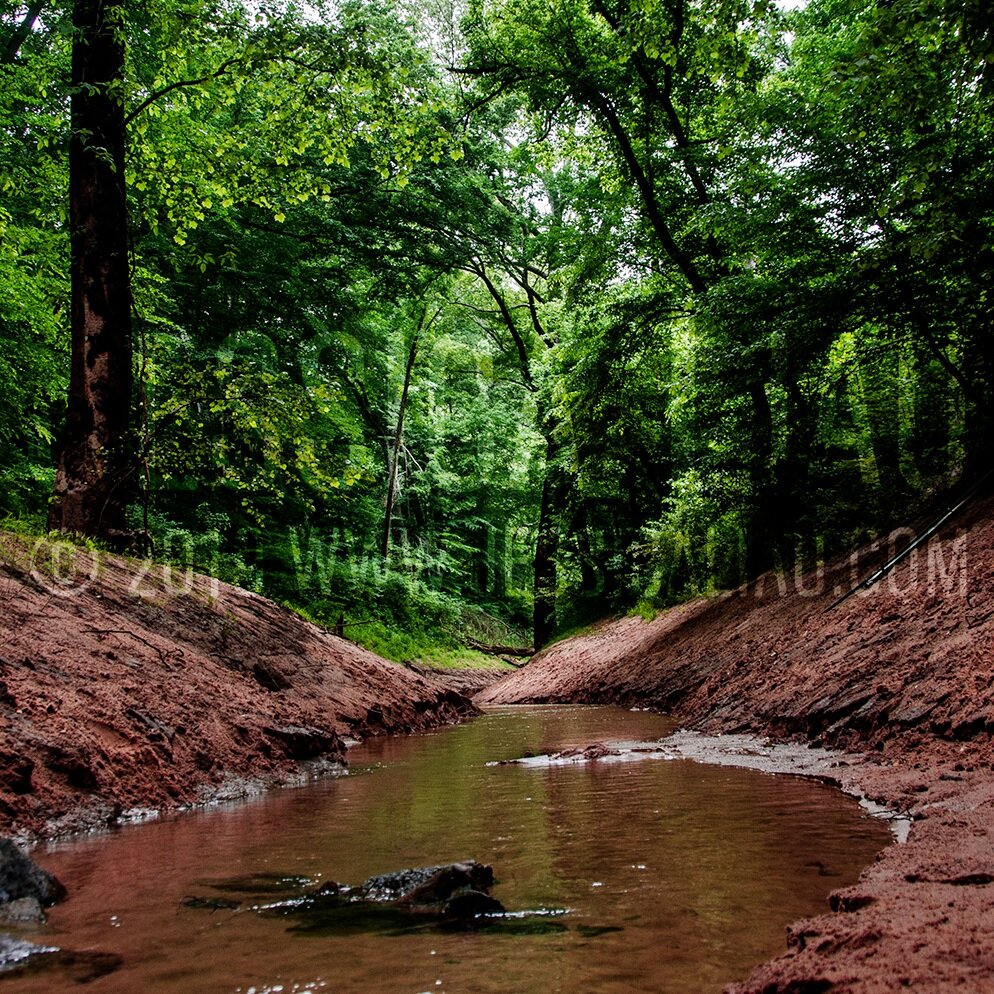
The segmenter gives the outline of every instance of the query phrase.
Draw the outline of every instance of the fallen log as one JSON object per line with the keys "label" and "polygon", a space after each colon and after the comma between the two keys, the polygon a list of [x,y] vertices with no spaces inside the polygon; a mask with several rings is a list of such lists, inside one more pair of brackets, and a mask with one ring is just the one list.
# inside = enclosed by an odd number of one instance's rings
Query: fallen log
{"label": "fallen log", "polygon": [[525,666],[530,660],[526,659],[523,661],[514,658],[507,655],[500,655],[499,658],[505,663],[511,666],[519,669]]}
{"label": "fallen log", "polygon": [[467,647],[486,654],[498,656],[529,657],[535,654],[534,648],[528,647],[520,647],[496,645],[489,645],[470,638],[464,640]]}

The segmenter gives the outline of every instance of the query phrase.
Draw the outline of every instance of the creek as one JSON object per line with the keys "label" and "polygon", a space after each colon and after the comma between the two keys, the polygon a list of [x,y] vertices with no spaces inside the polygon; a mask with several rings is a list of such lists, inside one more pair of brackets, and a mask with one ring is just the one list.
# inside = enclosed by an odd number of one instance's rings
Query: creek
{"label": "creek", "polygon": [[[827,893],[855,881],[860,871],[891,840],[887,825],[866,815],[854,800],[817,782],[678,760],[648,759],[533,768],[487,763],[602,741],[660,738],[674,727],[664,716],[612,708],[544,706],[494,709],[471,723],[426,735],[369,740],[349,751],[350,776],[51,846],[33,855],[70,887],[71,900],[51,910],[49,924],[27,938],[47,946],[117,955],[121,966],[81,987],[92,994],[300,994],[552,994],[713,993],[782,949],[788,922],[827,910]],[[493,866],[498,880],[492,892],[514,915],[471,931],[446,931],[426,922],[387,927],[257,911],[328,880],[353,883],[394,869],[473,858]],[[2,994],[38,994],[72,988],[84,975],[71,964],[0,979]]]}

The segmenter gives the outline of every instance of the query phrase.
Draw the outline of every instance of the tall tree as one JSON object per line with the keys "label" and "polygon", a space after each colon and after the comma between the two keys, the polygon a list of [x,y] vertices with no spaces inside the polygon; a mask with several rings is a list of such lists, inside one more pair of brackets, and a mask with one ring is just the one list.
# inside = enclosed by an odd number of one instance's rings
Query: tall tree
{"label": "tall tree", "polygon": [[104,539],[118,546],[125,543],[127,533],[125,512],[134,478],[130,440],[132,385],[131,303],[125,175],[124,64],[123,0],[77,0],[73,8],[73,31],[70,160],[71,303],[71,365],[67,419],[62,438],[49,524],[50,528]]}

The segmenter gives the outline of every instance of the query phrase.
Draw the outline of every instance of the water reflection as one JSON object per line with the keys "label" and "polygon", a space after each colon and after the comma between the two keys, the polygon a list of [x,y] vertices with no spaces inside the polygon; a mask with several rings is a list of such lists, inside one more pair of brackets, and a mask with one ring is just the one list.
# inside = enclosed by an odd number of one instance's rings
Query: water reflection
{"label": "water reflection", "polygon": [[[485,765],[490,761],[609,739],[656,738],[671,726],[661,717],[606,708],[548,708],[495,711],[468,725],[425,736],[369,742],[351,753],[355,775],[246,804],[124,830],[113,836],[83,840],[38,857],[69,884],[73,895],[34,941],[122,956],[123,967],[86,985],[90,992],[254,992],[331,991],[352,994],[522,994],[583,991],[587,994],[715,991],[782,947],[786,922],[824,909],[827,892],[851,881],[889,839],[887,829],[836,792],[815,783],[681,761],[578,765],[539,769]],[[469,858],[492,863],[499,879],[493,893],[509,910],[570,908],[559,929],[488,929],[468,933],[332,934],[231,906],[199,907],[184,900],[205,893],[203,884],[239,877],[268,880],[292,877],[308,887],[329,879],[353,884],[384,871]],[[13,994],[51,991],[51,976],[8,978],[1,986]]]}

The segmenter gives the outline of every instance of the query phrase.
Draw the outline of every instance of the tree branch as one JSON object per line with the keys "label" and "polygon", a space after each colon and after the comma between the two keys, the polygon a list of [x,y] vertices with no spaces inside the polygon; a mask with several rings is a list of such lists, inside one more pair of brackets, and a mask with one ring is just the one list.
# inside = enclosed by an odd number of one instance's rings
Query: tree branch
{"label": "tree branch", "polygon": [[617,142],[623,158],[640,194],[650,223],[667,254],[687,280],[695,294],[702,295],[707,291],[708,285],[690,258],[677,243],[662,214],[651,183],[636,153],[632,142],[611,102],[600,93],[590,92],[587,97],[591,106],[599,113]]}
{"label": "tree branch", "polygon": [[535,392],[537,389],[530,370],[530,361],[526,345],[517,327],[512,314],[503,295],[490,278],[481,260],[468,270],[476,275],[484,284],[497,305],[501,317],[511,336],[516,348],[520,367],[525,384],[530,391]]}
{"label": "tree branch", "polygon": [[21,47],[33,28],[34,24],[45,5],[44,0],[36,0],[29,4],[25,15],[21,22],[14,30],[4,47],[3,55],[0,59],[0,64],[11,64],[17,56]]}
{"label": "tree branch", "polygon": [[201,85],[225,74],[234,64],[241,61],[241,57],[236,56],[225,61],[213,72],[195,79],[176,81],[152,93],[130,112],[126,116],[124,120],[125,127],[129,126],[135,118],[151,105],[169,93],[181,88],[187,88]]}

